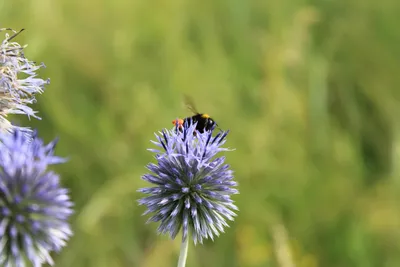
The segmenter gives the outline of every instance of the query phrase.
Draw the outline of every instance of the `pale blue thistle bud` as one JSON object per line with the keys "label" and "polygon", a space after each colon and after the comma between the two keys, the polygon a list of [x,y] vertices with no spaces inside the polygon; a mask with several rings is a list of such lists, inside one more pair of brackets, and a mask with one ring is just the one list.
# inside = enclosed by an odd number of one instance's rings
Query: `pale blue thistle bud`
{"label": "pale blue thistle bud", "polygon": [[[50,82],[49,79],[45,80],[37,77],[39,69],[45,67],[43,63],[38,65],[34,62],[27,59],[24,54],[23,51],[26,46],[22,46],[16,42],[13,41],[20,32],[16,32],[10,29],[0,29],[0,32],[6,31],[5,38],[0,45],[0,132],[12,132],[14,128],[21,128],[13,125],[9,122],[8,117],[9,114],[22,114],[39,119],[34,110],[28,106],[36,101],[35,95],[43,92],[44,86]],[[29,128],[22,128],[24,130],[29,132]]]}
{"label": "pale blue thistle bud", "polygon": [[236,215],[233,210],[238,210],[230,196],[238,193],[237,184],[233,179],[233,172],[225,161],[225,156],[217,157],[217,153],[230,150],[223,147],[228,132],[221,132],[212,137],[213,130],[202,133],[196,131],[196,124],[191,125],[188,121],[182,132],[174,130],[165,130],[156,135],[158,141],[152,142],[162,149],[160,150],[149,149],[154,152],[157,163],[151,163],[146,166],[152,173],[143,175],[144,180],[155,185],[155,187],[143,188],[138,191],[150,195],[139,200],[140,204],[148,206],[146,213],[154,213],[148,222],[161,222],[157,230],[162,234],[168,233],[173,240],[181,229],[184,243],[190,231],[193,238],[194,243],[202,243],[203,239],[212,238],[220,234],[228,225],[227,221],[233,221]]}
{"label": "pale blue thistle bud", "polygon": [[73,212],[72,208],[73,204],[70,200],[67,189],[61,187],[58,174],[48,170],[48,165],[65,162],[63,158],[54,156],[55,140],[46,146],[35,134],[29,136],[16,128],[13,133],[0,133],[0,266],[11,267],[17,267],[32,266],[39,267],[46,263],[53,265],[53,261],[50,255],[53,251],[58,252],[65,246],[67,241],[72,234],[69,224],[67,220]]}

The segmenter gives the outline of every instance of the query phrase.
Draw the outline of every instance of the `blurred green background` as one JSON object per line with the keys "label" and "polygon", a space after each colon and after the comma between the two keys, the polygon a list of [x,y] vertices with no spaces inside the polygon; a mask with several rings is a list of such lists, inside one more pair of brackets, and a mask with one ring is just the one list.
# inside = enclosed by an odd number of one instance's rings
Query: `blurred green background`
{"label": "blurred green background", "polygon": [[1,27],[26,28],[16,41],[29,45],[25,52],[28,59],[47,64],[40,77],[51,77],[51,83],[35,105],[43,121],[29,120],[16,116],[15,120],[40,130],[39,134],[47,141],[59,136],[58,155],[71,157],[69,163],[56,167],[76,204],[76,213],[71,220],[75,234],[64,250],[55,256],[56,266],[118,267],[123,266],[153,267],[176,266],[180,244],[180,236],[174,241],[156,234],[157,224],[145,224],[144,207],[138,207],[136,201],[141,196],[135,190],[146,185],[139,177],[146,172],[144,165],[154,159],[146,149],[152,146],[153,133],[163,128],[171,128],[173,119],[191,114],[182,105],[183,93],[196,99],[197,108],[212,115],[223,129],[231,129],[227,145],[237,150],[226,155],[236,174],[241,195],[233,196],[240,209],[239,216],[219,239],[189,249],[187,267],[294,267],[400,266],[400,127],[400,48],[400,1],[388,0],[279,0],[205,0],[201,1],[163,0],[146,1],[64,0],[0,0]]}

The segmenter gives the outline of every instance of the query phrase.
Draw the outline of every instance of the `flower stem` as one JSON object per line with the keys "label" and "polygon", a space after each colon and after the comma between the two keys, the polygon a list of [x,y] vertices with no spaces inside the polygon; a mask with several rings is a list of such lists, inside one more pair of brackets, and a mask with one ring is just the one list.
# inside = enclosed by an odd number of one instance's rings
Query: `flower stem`
{"label": "flower stem", "polygon": [[179,259],[178,263],[178,267],[185,267],[186,263],[187,254],[188,250],[188,242],[189,238],[190,237],[186,236],[186,241],[185,239],[184,241],[182,237],[182,242],[181,246]]}

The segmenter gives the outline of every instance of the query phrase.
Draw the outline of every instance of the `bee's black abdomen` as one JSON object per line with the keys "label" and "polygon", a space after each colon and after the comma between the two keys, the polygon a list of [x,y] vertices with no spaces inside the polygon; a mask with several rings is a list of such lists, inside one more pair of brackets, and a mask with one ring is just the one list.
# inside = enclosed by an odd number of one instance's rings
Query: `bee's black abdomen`
{"label": "bee's black abdomen", "polygon": [[186,121],[191,120],[192,123],[196,123],[197,122],[196,130],[200,132],[200,133],[204,133],[204,130],[208,131],[214,129],[212,128],[216,125],[215,124],[214,120],[208,117],[204,117],[203,114],[197,114],[191,117],[183,119]]}

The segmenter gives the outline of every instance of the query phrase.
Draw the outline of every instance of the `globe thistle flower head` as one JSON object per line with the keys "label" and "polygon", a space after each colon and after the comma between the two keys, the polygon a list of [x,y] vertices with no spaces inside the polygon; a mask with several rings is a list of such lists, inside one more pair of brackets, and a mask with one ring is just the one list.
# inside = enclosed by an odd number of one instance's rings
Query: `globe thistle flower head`
{"label": "globe thistle flower head", "polygon": [[60,186],[59,175],[46,169],[49,165],[64,162],[64,159],[54,156],[55,142],[45,145],[35,134],[28,136],[16,128],[13,133],[0,133],[0,257],[0,266],[15,266],[19,267],[28,266],[42,266],[45,262],[53,266],[53,261],[50,255],[52,251],[58,252],[64,247],[72,232],[67,220],[73,212],[72,208],[73,204],[68,195],[68,190]]}
{"label": "globe thistle flower head", "polygon": [[[43,63],[38,65],[25,57],[23,51],[26,46],[22,46],[13,40],[22,30],[20,32],[16,32],[10,29],[0,29],[0,32],[6,31],[5,38],[0,45],[0,132],[6,131],[10,132],[19,127],[13,126],[7,119],[8,114],[25,114],[30,118],[31,116],[35,118],[40,119],[35,113],[32,108],[27,105],[37,102],[35,96],[38,93],[42,93],[46,84],[49,84],[49,79],[45,80],[36,77],[39,69],[45,67]],[[11,36],[8,32],[12,32]]]}
{"label": "globe thistle flower head", "polygon": [[238,185],[233,179],[233,172],[228,164],[224,164],[225,156],[216,157],[218,153],[230,150],[222,147],[226,141],[227,132],[221,132],[213,136],[214,129],[201,133],[196,130],[196,123],[186,121],[182,131],[175,130],[165,130],[157,134],[157,141],[151,141],[161,149],[148,149],[156,154],[156,164],[151,163],[146,166],[151,173],[143,175],[142,179],[155,185],[154,187],[143,188],[138,191],[150,195],[139,200],[140,205],[147,205],[147,211],[143,214],[154,213],[148,222],[160,222],[158,232],[164,234],[168,233],[173,240],[182,228],[183,241],[191,231],[194,243],[202,243],[204,239],[213,238],[224,231],[224,227],[228,227],[227,220],[233,221],[236,215],[233,210],[238,210],[231,198],[231,194],[237,194],[238,190],[234,188]]}

